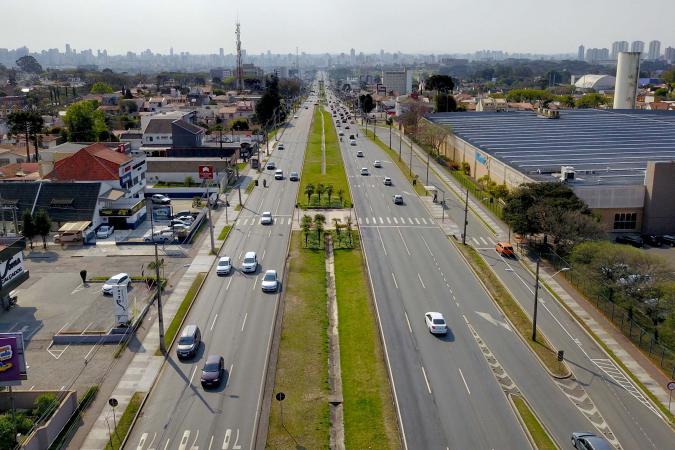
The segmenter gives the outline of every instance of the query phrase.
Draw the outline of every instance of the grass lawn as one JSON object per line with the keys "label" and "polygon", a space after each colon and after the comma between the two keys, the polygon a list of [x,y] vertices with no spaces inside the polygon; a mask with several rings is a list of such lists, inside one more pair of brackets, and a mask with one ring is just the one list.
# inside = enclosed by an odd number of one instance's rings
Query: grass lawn
{"label": "grass lawn", "polygon": [[110,441],[106,444],[105,450],[115,450],[119,449],[122,442],[129,430],[136,414],[140,407],[146,392],[135,392],[132,396],[127,406],[121,416],[118,416],[117,422],[117,426],[114,433],[112,435],[112,447]]}
{"label": "grass lawn", "polygon": [[[321,108],[315,108],[312,125],[306,150],[298,194],[298,203],[302,208],[313,207],[329,207],[327,194],[322,195],[320,204],[318,194],[313,194],[309,206],[305,188],[309,184],[316,186],[320,184],[333,186],[333,190],[330,207],[334,208],[351,207],[351,199],[338,139],[330,114]],[[322,175],[321,171],[322,165],[321,133],[322,127],[320,114],[324,115],[326,150],[326,174]],[[343,201],[341,205],[338,192],[343,189]]]}
{"label": "grass lawn", "polygon": [[301,233],[295,230],[291,237],[288,272],[288,279],[285,285],[285,301],[278,362],[276,368],[274,392],[284,392],[286,397],[283,403],[284,429],[281,424],[279,402],[273,399],[270,414],[270,420],[266,447],[273,449],[291,449],[300,448],[315,449],[328,448],[330,423],[328,400],[328,346],[327,327],[328,323],[326,299],[325,254],[323,250],[304,249]]}
{"label": "grass lawn", "polygon": [[369,294],[370,290],[357,232],[354,241],[354,249],[335,250],[335,269],[338,306],[341,364],[344,404],[345,446],[350,449],[383,448],[393,449],[400,448],[396,418],[382,350],[379,339],[374,310]]}
{"label": "grass lawn", "polygon": [[535,445],[538,450],[557,450],[558,448],[548,433],[543,427],[538,419],[523,398],[519,396],[511,396],[512,399],[520,416],[528,430],[534,441]]}
{"label": "grass lawn", "polygon": [[565,376],[569,374],[567,367],[557,361],[557,353],[549,343],[543,334],[538,330],[536,342],[531,339],[532,323],[519,304],[506,289],[502,283],[475,249],[468,245],[457,244],[459,249],[465,256],[494,299],[505,313],[518,332],[537,355],[550,372],[557,376]]}
{"label": "grass lawn", "polygon": [[[391,149],[371,130],[366,130],[366,136],[368,137],[377,145],[389,155],[393,162],[395,162],[407,179],[410,181],[411,185],[415,176],[410,176],[410,172],[409,167],[404,160],[406,158],[399,159],[399,155],[397,151]],[[427,194],[423,187],[423,183],[418,179],[416,184],[414,186],[415,191],[420,195],[427,195]]]}
{"label": "grass lawn", "polygon": [[232,225],[225,225],[219,234],[217,239],[220,240],[226,240],[232,228]]}
{"label": "grass lawn", "polygon": [[178,331],[178,329],[184,318],[187,314],[194,298],[197,294],[200,287],[207,273],[198,273],[195,279],[192,283],[168,328],[166,329],[165,336],[166,349],[168,350],[174,338]]}

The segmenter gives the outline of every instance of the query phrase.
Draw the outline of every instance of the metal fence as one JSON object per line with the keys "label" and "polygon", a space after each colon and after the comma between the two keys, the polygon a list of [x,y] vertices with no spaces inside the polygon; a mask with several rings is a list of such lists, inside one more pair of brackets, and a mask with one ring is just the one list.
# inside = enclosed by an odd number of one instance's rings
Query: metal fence
{"label": "metal fence", "polygon": [[533,251],[553,266],[557,271],[567,267],[572,269],[561,273],[566,279],[571,284],[578,290],[603,313],[605,317],[613,323],[627,337],[657,364],[672,378],[675,378],[675,350],[658,340],[656,329],[649,318],[638,308],[628,309],[616,302],[609,287],[599,285],[577,270],[567,261],[548,247],[531,243],[526,250]]}
{"label": "metal fence", "polygon": [[487,209],[499,218],[503,220],[503,206],[498,199],[493,196],[487,191],[482,188],[460,170],[452,170],[448,170],[459,183],[472,194],[474,198],[479,200]]}

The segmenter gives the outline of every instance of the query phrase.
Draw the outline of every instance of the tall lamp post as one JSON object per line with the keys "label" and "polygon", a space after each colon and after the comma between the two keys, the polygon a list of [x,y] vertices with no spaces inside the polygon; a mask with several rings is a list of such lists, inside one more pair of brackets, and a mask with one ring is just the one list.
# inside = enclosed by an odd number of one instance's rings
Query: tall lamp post
{"label": "tall lamp post", "polygon": [[[534,296],[533,319],[532,340],[536,342],[537,332],[537,322],[538,302],[539,280],[540,258],[537,258],[536,265],[536,270],[534,292]],[[565,272],[571,269],[568,267],[564,267],[550,276],[551,279],[556,275],[561,272]]]}
{"label": "tall lamp post", "polygon": [[155,267],[156,281],[156,295],[158,311],[158,324],[159,332],[160,350],[162,354],[166,355],[166,349],[164,333],[163,310],[161,296],[161,283],[159,270],[158,245],[154,233],[153,203],[149,197],[146,201],[146,210],[149,206],[149,211],[151,222],[151,235],[150,235],[154,245]]}

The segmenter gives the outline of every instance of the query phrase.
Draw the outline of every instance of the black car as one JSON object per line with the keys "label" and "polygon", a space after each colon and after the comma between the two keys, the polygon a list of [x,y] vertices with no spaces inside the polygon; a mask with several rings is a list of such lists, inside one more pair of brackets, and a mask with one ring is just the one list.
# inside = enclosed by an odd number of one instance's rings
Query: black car
{"label": "black car", "polygon": [[663,235],[661,238],[662,243],[667,244],[665,245],[675,246],[675,236],[669,235]]}
{"label": "black car", "polygon": [[645,234],[641,235],[641,237],[646,244],[653,247],[660,247],[662,244],[662,240],[660,236],[649,234]]}
{"label": "black car", "polygon": [[643,247],[644,243],[643,239],[639,237],[635,236],[627,235],[620,235],[622,236],[618,236],[615,240],[616,243],[625,244],[631,245],[637,248],[639,248]]}
{"label": "black car", "polygon": [[216,355],[209,355],[202,369],[201,379],[201,383],[204,388],[218,386],[222,381],[224,373],[224,360],[222,356]]}

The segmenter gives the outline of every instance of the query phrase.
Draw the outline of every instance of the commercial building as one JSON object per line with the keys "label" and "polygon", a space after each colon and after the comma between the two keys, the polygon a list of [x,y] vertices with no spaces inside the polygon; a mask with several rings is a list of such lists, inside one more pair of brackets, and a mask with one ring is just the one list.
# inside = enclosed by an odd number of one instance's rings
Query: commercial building
{"label": "commercial building", "polygon": [[577,59],[583,61],[585,56],[585,49],[584,45],[580,45],[578,48],[578,50]]}
{"label": "commercial building", "polygon": [[612,45],[611,58],[615,60],[618,58],[618,54],[621,52],[628,52],[629,50],[629,43],[626,41],[615,41]]}
{"label": "commercial building", "polygon": [[615,77],[608,75],[604,75],[588,74],[582,76],[574,82],[575,88],[585,91],[590,90],[597,91],[614,90],[616,80]]}
{"label": "commercial building", "polygon": [[406,95],[412,92],[412,71],[405,69],[401,70],[396,70],[382,71],[382,84],[386,86],[387,92],[394,92],[394,95]]}
{"label": "commercial building", "polygon": [[633,52],[637,52],[644,53],[645,42],[641,41],[634,41],[631,43],[631,47],[630,51]]}
{"label": "commercial building", "polygon": [[561,110],[557,120],[544,118],[532,112],[474,113],[441,113],[427,116],[432,122],[451,126],[453,132],[440,152],[457,163],[467,162],[475,179],[487,175],[494,181],[513,188],[523,183],[552,181],[565,182],[595,211],[609,232],[642,231],[652,233],[675,233],[675,113],[664,111],[629,110]]}
{"label": "commercial building", "polygon": [[661,42],[657,40],[654,40],[649,43],[649,47],[647,59],[654,61],[658,59],[660,56],[660,52]]}

